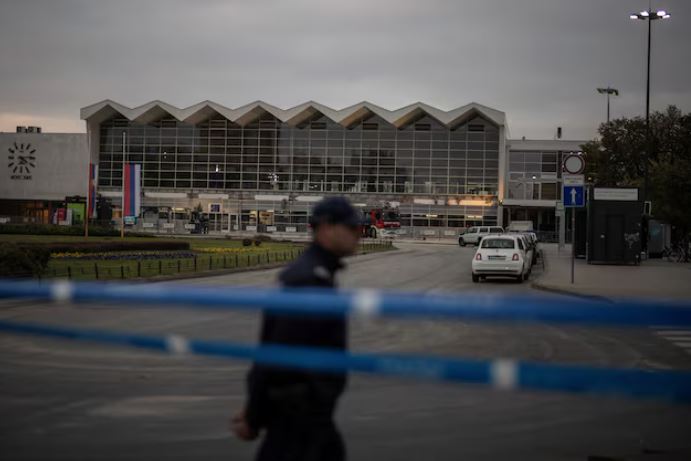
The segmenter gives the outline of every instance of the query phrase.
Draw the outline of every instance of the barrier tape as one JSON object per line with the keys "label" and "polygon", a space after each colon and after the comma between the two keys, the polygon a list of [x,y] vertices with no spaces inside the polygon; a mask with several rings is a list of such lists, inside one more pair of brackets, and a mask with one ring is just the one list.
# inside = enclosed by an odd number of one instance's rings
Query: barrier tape
{"label": "barrier tape", "polygon": [[426,295],[411,293],[393,293],[370,290],[340,291],[311,289],[233,288],[206,288],[163,285],[122,284],[85,282],[74,283],[65,281],[42,283],[31,281],[0,281],[0,297],[17,297],[43,300],[70,301],[117,302],[130,308],[141,305],[154,306],[196,306],[206,309],[251,310],[269,310],[273,312],[292,314],[375,316],[441,318],[477,321],[532,322],[570,324],[589,324],[629,326],[670,325],[682,327],[691,326],[691,301],[668,301],[624,299],[616,302],[569,297],[481,294]]}
{"label": "barrier tape", "polygon": [[679,403],[691,403],[691,371],[651,371],[636,369],[616,369],[523,362],[506,359],[485,360],[463,359],[408,355],[349,353],[331,350],[275,345],[253,346],[235,343],[185,338],[177,335],[153,336],[117,332],[0,320],[0,331],[121,346],[127,346],[176,354],[192,354],[232,359],[249,360],[264,364],[291,367],[324,372],[356,372],[427,379],[468,384],[487,385],[504,390],[549,391],[657,399]]}

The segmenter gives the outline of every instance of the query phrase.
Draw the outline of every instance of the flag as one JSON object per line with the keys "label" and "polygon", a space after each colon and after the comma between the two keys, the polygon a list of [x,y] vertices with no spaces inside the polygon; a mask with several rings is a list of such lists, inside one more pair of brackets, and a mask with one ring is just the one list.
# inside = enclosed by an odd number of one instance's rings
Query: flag
{"label": "flag", "polygon": [[133,216],[138,217],[140,213],[141,201],[141,165],[131,163],[129,164],[125,164],[123,172],[123,217]]}
{"label": "flag", "polygon": [[87,217],[92,219],[97,217],[97,195],[98,169],[98,165],[91,163],[89,165],[89,173],[88,194]]}

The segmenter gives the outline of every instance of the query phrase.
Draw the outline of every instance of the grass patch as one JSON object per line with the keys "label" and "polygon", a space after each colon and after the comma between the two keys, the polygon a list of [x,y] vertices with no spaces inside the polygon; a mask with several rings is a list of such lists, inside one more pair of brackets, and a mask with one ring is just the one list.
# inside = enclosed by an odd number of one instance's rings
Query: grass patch
{"label": "grass patch", "polygon": [[[227,269],[246,269],[268,265],[286,263],[296,258],[306,248],[304,243],[265,241],[258,246],[244,247],[241,239],[235,240],[223,238],[160,238],[161,241],[181,241],[188,242],[195,257],[143,258],[137,260],[127,259],[73,259],[51,258],[42,277],[53,278],[69,278],[79,280],[103,280],[130,279],[189,274]],[[10,242],[21,244],[59,243],[64,245],[75,244],[76,252],[80,242],[153,242],[151,237],[95,237],[48,235],[30,235],[0,234],[0,244]],[[360,243],[359,253],[363,254],[392,249],[390,242],[366,241]],[[223,249],[237,249],[242,251],[234,252],[223,252]],[[166,256],[171,252],[160,252]],[[217,248],[218,252],[209,252]]]}

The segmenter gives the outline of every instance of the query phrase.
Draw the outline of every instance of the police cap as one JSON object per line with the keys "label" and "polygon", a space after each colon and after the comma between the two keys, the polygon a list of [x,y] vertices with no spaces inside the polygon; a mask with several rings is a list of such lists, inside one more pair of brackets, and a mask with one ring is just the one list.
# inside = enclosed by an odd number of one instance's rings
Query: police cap
{"label": "police cap", "polygon": [[355,227],[361,224],[362,219],[360,214],[350,203],[345,197],[339,196],[334,196],[323,199],[314,206],[310,220],[310,224],[315,227],[322,223],[341,224],[351,227]]}

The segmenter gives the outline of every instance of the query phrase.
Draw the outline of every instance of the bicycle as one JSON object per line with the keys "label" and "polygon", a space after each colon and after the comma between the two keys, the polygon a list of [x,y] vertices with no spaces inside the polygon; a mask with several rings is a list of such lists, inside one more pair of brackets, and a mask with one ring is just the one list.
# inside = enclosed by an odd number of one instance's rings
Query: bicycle
{"label": "bicycle", "polygon": [[685,241],[681,241],[674,244],[670,247],[665,247],[662,253],[662,257],[667,259],[667,261],[671,262],[675,262],[684,263],[691,262],[691,251],[689,248],[689,243]]}

